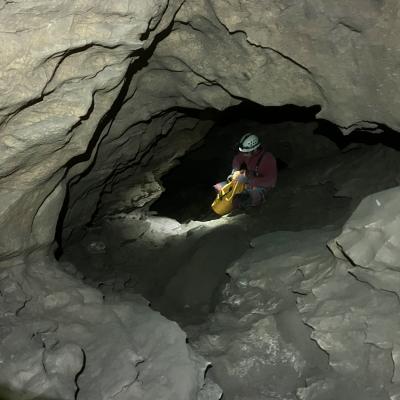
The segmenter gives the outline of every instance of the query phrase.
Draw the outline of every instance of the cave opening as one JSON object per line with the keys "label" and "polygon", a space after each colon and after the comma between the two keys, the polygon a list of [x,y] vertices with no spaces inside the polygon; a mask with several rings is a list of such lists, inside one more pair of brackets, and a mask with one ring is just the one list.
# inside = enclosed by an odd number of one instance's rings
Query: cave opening
{"label": "cave opening", "polygon": [[[359,128],[347,135],[343,134],[339,127],[326,120],[316,118],[321,106],[302,107],[291,105],[272,107],[265,107],[250,101],[244,101],[221,112],[214,110],[185,110],[183,111],[196,118],[212,119],[213,126],[203,140],[188,151],[170,171],[160,179],[165,191],[156,201],[151,204],[150,210],[160,215],[171,217],[182,223],[192,220],[199,220],[203,221],[216,217],[210,209],[210,205],[216,195],[212,187],[216,182],[224,179],[230,172],[232,159],[237,152],[239,139],[244,133],[251,132],[255,133],[260,137],[264,147],[275,156],[278,168],[278,187],[280,174],[289,168],[286,174],[293,176],[292,170],[303,166],[325,157],[336,155],[352,150],[371,147],[375,145],[400,151],[400,141],[396,132],[385,126],[376,125],[374,131]],[[332,193],[336,190],[332,187]]]}
{"label": "cave opening", "polygon": [[[265,107],[246,101],[225,111],[182,109],[171,110],[193,119],[212,121],[212,126],[208,133],[180,159],[180,163],[163,176],[162,184],[166,189],[162,196],[144,207],[115,215],[110,214],[86,227],[85,235],[68,243],[60,260],[62,265],[76,266],[75,272],[87,284],[101,290],[105,299],[109,301],[115,298],[137,302],[138,295],[143,296],[152,308],[171,320],[177,321],[187,334],[189,343],[206,357],[208,353],[200,342],[215,329],[223,330],[229,337],[230,323],[223,318],[235,309],[242,283],[231,269],[233,264],[256,245],[251,239],[258,235],[267,235],[264,247],[268,249],[269,235],[282,235],[284,242],[297,241],[290,235],[321,231],[321,241],[336,233],[354,210],[362,198],[371,193],[397,185],[400,168],[398,160],[399,141],[395,133],[383,126],[378,127],[380,134],[358,130],[345,137],[338,127],[328,121],[316,119],[320,106],[300,107],[292,105],[281,107]],[[216,218],[209,208],[215,194],[211,186],[228,174],[240,137],[248,131],[257,133],[265,147],[277,158],[279,170],[278,183],[263,205],[238,215]],[[279,296],[279,306],[274,318],[281,334],[291,343],[296,343],[308,357],[311,370],[328,371],[328,356],[313,342],[309,342],[310,328],[303,324],[295,308],[299,291],[295,285],[303,278],[296,270],[290,279],[290,284],[270,296]],[[229,394],[229,385],[224,376],[218,376],[218,365],[215,373],[212,367],[208,374]],[[249,302],[257,301],[258,293],[252,293]],[[238,350],[234,357],[241,357]],[[380,165],[372,170],[371,165]]]}
{"label": "cave opening", "polygon": [[[289,129],[293,131],[294,125],[298,126],[300,131],[302,126],[316,121],[316,115],[320,110],[320,106],[303,107],[292,105],[266,107],[250,101],[246,100],[237,105],[231,107],[221,112],[214,110],[199,111],[195,110],[185,111],[195,117],[211,119],[214,124],[203,140],[181,158],[179,164],[169,171],[161,180],[166,191],[152,204],[150,209],[158,213],[175,219],[183,223],[191,219],[206,220],[214,215],[208,211],[215,194],[211,187],[219,180],[223,180],[230,172],[232,159],[237,152],[239,141],[242,135],[248,132],[256,133],[261,139],[263,147],[274,154],[279,172],[287,167],[293,150],[289,136],[278,138],[272,131],[276,130],[276,125],[281,132],[284,123],[294,124]],[[332,125],[327,124],[325,130],[333,136],[338,136],[337,129]]]}
{"label": "cave opening", "polygon": [[[239,253],[246,250],[249,235],[284,230],[299,231],[324,227],[338,227],[344,223],[363,196],[376,190],[396,186],[397,174],[386,175],[384,166],[371,173],[371,163],[385,163],[391,167],[395,164],[400,143],[397,135],[385,127],[379,127],[379,134],[358,130],[345,137],[338,127],[328,121],[317,119],[320,106],[302,107],[291,105],[276,107],[265,107],[249,101],[244,101],[238,105],[229,108],[222,112],[215,110],[176,109],[172,110],[193,119],[212,121],[212,126],[208,133],[181,158],[179,163],[161,178],[166,191],[156,200],[141,209],[128,211],[124,217],[110,215],[86,227],[84,235],[70,241],[60,259],[72,261],[87,282],[108,293],[115,290],[137,292],[146,297],[154,307],[164,313],[169,318],[177,320],[184,324],[205,319],[217,306],[223,286],[227,281],[225,271],[233,257],[222,257],[219,261],[218,272],[207,282],[202,283],[202,289],[206,296],[183,290],[193,279],[187,271],[187,260],[199,264],[197,258],[209,263],[229,241],[236,244]],[[245,212],[238,221],[234,218],[219,218],[209,209],[215,194],[212,185],[227,176],[241,136],[249,131],[258,135],[265,148],[276,157],[278,165],[278,184],[263,205]],[[188,234],[211,221],[216,221],[204,239],[202,234],[191,239]],[[185,235],[176,235],[178,229]],[[185,295],[175,296],[183,291]],[[202,240],[205,244],[202,251]]]}

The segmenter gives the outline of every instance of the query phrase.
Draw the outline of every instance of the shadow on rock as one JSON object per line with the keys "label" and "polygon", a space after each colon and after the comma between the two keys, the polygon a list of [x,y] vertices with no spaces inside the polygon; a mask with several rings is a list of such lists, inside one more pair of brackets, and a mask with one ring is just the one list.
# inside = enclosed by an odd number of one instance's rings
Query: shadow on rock
{"label": "shadow on rock", "polygon": [[45,395],[38,395],[32,392],[25,390],[14,390],[4,385],[0,385],[0,400],[37,400],[72,400],[72,398],[60,397],[49,397]]}

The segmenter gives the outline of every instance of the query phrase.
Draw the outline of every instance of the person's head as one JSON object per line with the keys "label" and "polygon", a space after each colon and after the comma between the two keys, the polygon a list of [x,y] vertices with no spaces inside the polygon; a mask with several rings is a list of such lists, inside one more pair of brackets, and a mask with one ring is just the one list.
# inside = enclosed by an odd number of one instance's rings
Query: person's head
{"label": "person's head", "polygon": [[261,145],[258,136],[255,135],[251,133],[245,133],[247,134],[243,135],[240,141],[239,146],[239,151],[245,156],[250,156],[255,153],[254,152],[258,150]]}

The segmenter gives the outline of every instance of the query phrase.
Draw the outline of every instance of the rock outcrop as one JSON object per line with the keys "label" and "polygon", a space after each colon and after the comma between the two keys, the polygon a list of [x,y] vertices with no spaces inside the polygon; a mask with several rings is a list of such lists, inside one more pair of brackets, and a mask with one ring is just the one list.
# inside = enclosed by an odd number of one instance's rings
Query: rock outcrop
{"label": "rock outcrop", "polygon": [[252,246],[228,271],[233,279],[225,288],[222,302],[209,322],[201,327],[186,328],[196,350],[213,362],[212,374],[225,389],[226,395],[232,399],[255,399],[265,396],[279,399],[308,400],[342,398],[385,400],[398,398],[400,392],[399,379],[399,284],[398,260],[399,256],[399,222],[398,187],[366,197],[340,233],[328,229],[294,232],[282,231],[260,236],[252,240]]}
{"label": "rock outcrop", "polygon": [[177,325],[151,310],[146,301],[138,296],[123,301],[114,296],[113,300],[103,299],[101,292],[82,283],[74,276],[78,273],[70,263],[57,264],[54,260],[34,260],[1,268],[0,280],[0,398],[7,400],[18,398],[65,399],[150,399],[199,399],[204,400],[219,399],[219,388],[204,383],[204,376],[208,363],[193,353],[186,343],[186,336]]}

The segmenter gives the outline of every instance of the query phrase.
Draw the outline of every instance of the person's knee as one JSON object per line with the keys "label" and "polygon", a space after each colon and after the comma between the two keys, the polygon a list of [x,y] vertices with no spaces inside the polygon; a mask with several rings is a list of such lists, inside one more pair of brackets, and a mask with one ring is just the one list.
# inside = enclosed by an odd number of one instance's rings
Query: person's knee
{"label": "person's knee", "polygon": [[234,196],[232,204],[234,209],[241,209],[250,207],[252,204],[252,200],[250,194],[247,192],[243,192]]}
{"label": "person's knee", "polygon": [[266,190],[259,188],[255,189],[250,192],[252,206],[258,206],[262,204],[265,200],[266,192]]}

